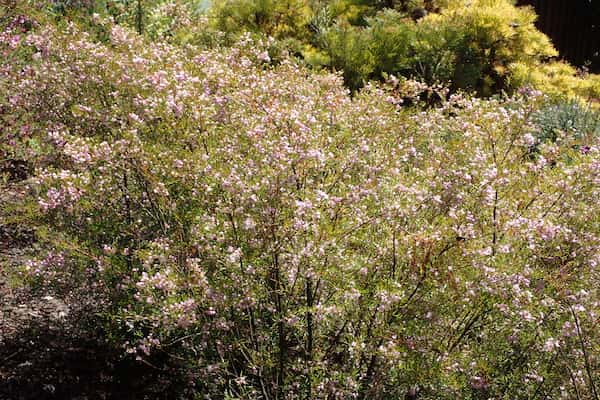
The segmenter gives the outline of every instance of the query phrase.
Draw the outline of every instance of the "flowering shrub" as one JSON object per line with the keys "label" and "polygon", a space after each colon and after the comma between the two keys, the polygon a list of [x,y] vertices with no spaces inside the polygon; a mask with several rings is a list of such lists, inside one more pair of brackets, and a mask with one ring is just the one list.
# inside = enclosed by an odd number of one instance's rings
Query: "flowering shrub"
{"label": "flowering shrub", "polygon": [[111,35],[104,44],[72,23],[62,28],[45,23],[18,38],[5,26],[0,49],[9,56],[1,61],[3,117],[15,151],[23,151],[36,167],[25,206],[31,209],[45,252],[21,267],[28,284],[47,286],[63,296],[76,289],[97,297],[105,328],[127,353],[143,361],[156,352],[186,361],[198,394],[210,398],[271,399],[384,399],[417,396],[427,399],[540,398],[596,398],[599,364],[597,322],[600,250],[600,148],[597,136],[565,136],[558,141],[538,143],[535,113],[542,101],[540,94],[526,88],[511,98],[483,100],[455,94],[435,109],[401,108],[405,94],[398,84],[370,85],[351,98],[339,75],[312,72],[287,59],[272,67],[267,50],[270,43],[244,37],[234,47],[209,50],[145,41],[125,28],[100,21]]}
{"label": "flowering shrub", "polygon": [[[547,37],[534,27],[536,15],[532,8],[515,6],[513,1],[422,0],[374,2],[343,0],[332,2],[312,2],[236,0],[145,0],[141,2],[126,0],[95,1],[85,0],[29,0],[34,4],[46,9],[57,18],[76,19],[88,24],[94,20],[95,13],[111,18],[116,23],[133,28],[154,40],[211,47],[234,43],[239,36],[249,31],[256,35],[276,38],[269,50],[276,63],[280,52],[287,51],[298,56],[302,61],[315,68],[325,67],[342,71],[346,85],[354,91],[370,80],[385,80],[389,74],[404,76],[434,84],[441,82],[455,90],[475,91],[479,96],[489,96],[507,91],[511,92],[523,86],[531,86],[555,97],[597,99],[600,95],[600,77],[596,74],[582,74],[567,63],[553,60],[558,54]],[[92,22],[90,31],[99,28]]]}

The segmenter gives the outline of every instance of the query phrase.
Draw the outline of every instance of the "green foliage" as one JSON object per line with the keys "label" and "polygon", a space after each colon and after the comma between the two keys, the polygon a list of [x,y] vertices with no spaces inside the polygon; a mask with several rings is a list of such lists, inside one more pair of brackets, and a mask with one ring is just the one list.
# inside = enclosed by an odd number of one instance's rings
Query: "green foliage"
{"label": "green foliage", "polygon": [[600,137],[600,113],[589,105],[583,104],[579,101],[573,100],[564,100],[562,101],[554,101],[538,110],[533,116],[535,122],[539,129],[538,139],[542,142],[549,141],[555,141],[560,137],[566,136],[575,137],[582,141],[586,137]]}
{"label": "green foliage", "polygon": [[384,80],[391,74],[420,80],[428,84],[444,83],[453,91],[464,90],[487,96],[529,85],[555,96],[564,92],[569,97],[600,98],[600,78],[594,75],[582,77],[568,64],[547,61],[557,55],[548,38],[534,27],[536,16],[531,8],[514,6],[514,1],[476,0],[470,3],[458,0],[438,1],[387,1],[341,0],[303,2],[298,0],[219,0],[207,5],[206,0],[138,0],[66,1],[52,3],[53,13],[89,15],[95,12],[111,17],[114,21],[144,31],[151,39],[210,47],[233,44],[245,32],[273,37],[278,41],[274,44],[272,58],[276,61],[285,50],[303,59],[306,64],[316,68],[327,67],[341,72],[348,87],[355,91],[371,80]]}
{"label": "green foliage", "polygon": [[515,87],[528,85],[536,88],[553,97],[558,99],[566,97],[571,98],[580,98],[586,100],[591,100],[600,98],[600,75],[589,74],[583,74],[565,62],[558,62],[541,63],[537,63],[533,65],[529,65],[519,62],[510,65],[511,75],[510,77],[511,85]]}
{"label": "green foliage", "polygon": [[380,79],[389,74],[399,74],[410,75],[414,61],[410,59],[413,43],[418,39],[412,21],[406,21],[403,15],[393,10],[389,10],[367,19],[368,27],[364,28],[337,24],[325,34],[325,47],[331,61],[331,66],[344,72],[345,81],[353,90],[363,86],[366,81],[373,79]]}
{"label": "green foliage", "polygon": [[381,13],[375,17],[368,20],[370,38],[372,42],[371,53],[375,59],[373,75],[376,77],[381,77],[385,74],[406,74],[411,70],[412,62],[407,56],[412,52],[411,45],[418,40],[418,33],[415,32],[414,25],[410,22],[400,13],[389,10]]}
{"label": "green foliage", "polygon": [[[548,38],[534,27],[536,16],[532,10],[527,8],[516,8],[509,0],[497,1],[480,0],[472,2],[467,6],[460,2],[455,2],[439,14],[432,14],[424,18],[421,22],[420,36],[424,36],[426,45],[431,47],[432,54],[440,54],[438,63],[449,66],[449,69],[442,68],[440,76],[433,74],[422,76],[427,79],[438,78],[450,82],[456,88],[474,90],[483,95],[490,95],[509,88],[507,84],[510,74],[509,65],[517,61],[530,66],[535,62],[557,55]],[[448,62],[443,61],[443,56],[453,58]],[[425,59],[430,63],[437,65],[435,60]],[[421,51],[416,50],[417,58]]]}
{"label": "green foliage", "polygon": [[[225,3],[220,5],[217,14],[218,28],[227,31],[250,29],[278,37],[291,36],[309,45],[304,52],[309,63],[321,65],[328,61],[330,66],[343,72],[346,82],[351,89],[357,89],[370,79],[381,79],[389,73],[416,78],[428,83],[444,82],[453,88],[474,91],[485,96],[511,89],[511,65],[519,64],[530,67],[556,54],[548,38],[534,28],[535,14],[530,8],[516,8],[510,0],[494,1],[480,0],[467,4],[460,1],[448,2],[442,5],[421,2],[379,3],[340,1],[323,4],[314,4],[303,12],[304,19],[293,18],[298,14],[293,6],[284,10],[276,3],[246,1],[239,4]],[[287,29],[275,29],[285,14],[292,23],[283,24]],[[413,19],[415,10],[423,10],[417,23]],[[427,14],[426,9],[440,11]],[[317,55],[325,53],[329,59]],[[307,30],[306,19],[310,22]]]}
{"label": "green foliage", "polygon": [[216,26],[220,31],[239,33],[245,31],[259,32],[277,38],[293,37],[304,41],[308,40],[308,25],[312,16],[311,9],[306,2],[299,0],[227,0],[222,2],[215,2],[210,11],[211,15],[216,19]]}
{"label": "green foliage", "polygon": [[371,39],[368,31],[350,25],[342,22],[336,24],[327,31],[323,39],[326,44],[326,53],[331,66],[335,69],[342,71],[346,83],[352,90],[363,86],[365,82],[373,72],[376,62],[374,56],[371,51]]}

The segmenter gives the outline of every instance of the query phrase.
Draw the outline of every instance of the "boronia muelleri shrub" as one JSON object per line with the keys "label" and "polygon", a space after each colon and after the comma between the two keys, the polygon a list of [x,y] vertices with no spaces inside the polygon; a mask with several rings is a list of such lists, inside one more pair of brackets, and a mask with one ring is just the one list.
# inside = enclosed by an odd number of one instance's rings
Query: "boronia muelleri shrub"
{"label": "boronia muelleri shrub", "polygon": [[560,141],[539,142],[534,114],[543,100],[539,93],[526,88],[509,98],[483,100],[455,94],[437,108],[401,108],[407,89],[424,90],[420,84],[392,79],[386,84],[368,86],[351,98],[339,75],[312,72],[287,57],[274,67],[269,61],[268,44],[244,36],[234,47],[208,50],[146,41],[124,27],[97,19],[109,34],[105,43],[73,24],[37,23],[35,29],[19,33],[7,23],[1,37],[2,151],[26,159],[35,170],[27,182],[31,192],[23,204],[45,250],[22,266],[23,277],[30,285],[41,285],[63,296],[76,289],[96,298],[103,325],[123,351],[142,360],[157,352],[186,361],[201,398],[276,399],[394,399],[418,393],[422,399],[545,398],[596,398],[600,369],[598,322],[600,242],[600,146],[598,136],[566,136]]}

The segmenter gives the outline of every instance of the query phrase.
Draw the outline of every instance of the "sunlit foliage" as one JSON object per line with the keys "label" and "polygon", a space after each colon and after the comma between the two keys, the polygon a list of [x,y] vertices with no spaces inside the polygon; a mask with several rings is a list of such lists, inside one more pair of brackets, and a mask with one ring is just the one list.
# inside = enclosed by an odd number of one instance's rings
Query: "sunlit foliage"
{"label": "sunlit foliage", "polygon": [[[17,13],[2,19],[0,74],[1,158],[19,158],[33,167],[22,209],[24,217],[36,230],[41,250],[18,270],[25,283],[65,298],[93,298],[101,326],[128,355],[145,361],[157,353],[184,360],[199,397],[249,399],[394,399],[418,393],[421,399],[554,398],[597,398],[600,335],[597,329],[600,280],[600,137],[588,125],[554,126],[541,116],[551,105],[541,92],[525,87],[509,96],[484,100],[390,75],[386,83],[368,85],[352,96],[339,75],[313,71],[285,54],[274,64],[268,51],[274,43],[242,34],[235,45],[211,48],[149,39],[97,15],[85,29],[64,20],[58,25]],[[413,25],[448,26],[443,13]],[[511,60],[512,50],[498,47],[497,60]],[[422,107],[421,100],[437,95],[437,107]],[[472,28],[486,41],[492,31]]]}

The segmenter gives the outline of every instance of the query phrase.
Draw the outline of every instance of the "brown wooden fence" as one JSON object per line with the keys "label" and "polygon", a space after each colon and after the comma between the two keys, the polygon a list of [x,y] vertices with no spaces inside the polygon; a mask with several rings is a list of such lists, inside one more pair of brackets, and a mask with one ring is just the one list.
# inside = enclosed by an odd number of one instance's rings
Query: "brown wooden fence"
{"label": "brown wooden fence", "polygon": [[583,66],[591,61],[590,70],[600,73],[600,0],[519,0],[518,5],[530,5],[534,7],[539,16],[537,23],[538,28],[549,36],[562,57],[577,66]]}

